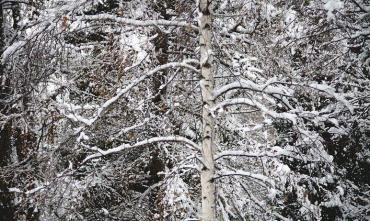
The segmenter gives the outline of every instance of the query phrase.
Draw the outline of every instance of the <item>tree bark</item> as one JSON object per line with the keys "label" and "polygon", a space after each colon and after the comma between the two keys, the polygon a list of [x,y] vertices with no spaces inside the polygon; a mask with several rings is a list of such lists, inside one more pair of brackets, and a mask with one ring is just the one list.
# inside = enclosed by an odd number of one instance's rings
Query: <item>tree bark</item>
{"label": "tree bark", "polygon": [[[8,184],[4,177],[0,177],[0,220],[6,220],[10,221],[14,220],[14,214],[15,208],[12,202],[13,198],[12,194],[8,193]],[[6,166],[10,163],[11,155],[11,141],[12,131],[11,120],[4,125],[0,125],[0,169]],[[5,75],[5,68],[4,66],[0,61],[0,113],[7,115],[7,108],[5,102],[8,98],[9,90],[8,82]],[[0,5],[0,56],[3,52],[5,47],[4,22],[4,18],[2,5]]]}
{"label": "tree bark", "polygon": [[214,120],[210,111],[214,104],[212,93],[214,86],[214,79],[212,69],[212,55],[211,46],[212,36],[211,29],[212,21],[209,9],[210,5],[210,0],[199,0],[199,19],[200,37],[199,41],[200,45],[200,52],[201,80],[200,84],[202,93],[203,108],[202,118],[203,122],[202,149],[202,156],[203,164],[201,170],[201,184],[202,210],[201,219],[204,221],[216,221],[216,195],[214,179],[215,172],[214,157]]}

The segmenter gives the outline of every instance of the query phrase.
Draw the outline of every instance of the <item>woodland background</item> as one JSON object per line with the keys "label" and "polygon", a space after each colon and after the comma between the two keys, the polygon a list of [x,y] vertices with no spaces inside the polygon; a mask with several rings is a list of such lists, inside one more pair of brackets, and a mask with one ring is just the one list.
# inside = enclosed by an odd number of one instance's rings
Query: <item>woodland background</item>
{"label": "woodland background", "polygon": [[[213,204],[216,220],[370,220],[370,3],[366,0],[50,0],[0,0],[0,221],[29,220],[207,220],[201,193],[208,185],[215,189]],[[211,172],[212,180],[200,181],[206,171]],[[207,155],[204,146],[209,140],[211,153]]]}

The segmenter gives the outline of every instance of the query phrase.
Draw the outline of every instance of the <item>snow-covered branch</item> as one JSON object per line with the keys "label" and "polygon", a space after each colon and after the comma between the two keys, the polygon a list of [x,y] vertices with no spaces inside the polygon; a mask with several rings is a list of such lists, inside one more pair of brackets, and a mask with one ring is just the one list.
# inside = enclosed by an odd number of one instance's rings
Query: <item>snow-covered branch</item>
{"label": "snow-covered branch", "polygon": [[234,156],[245,157],[276,157],[284,155],[283,153],[277,152],[251,152],[236,150],[238,151],[224,151],[220,153],[215,156],[215,160],[230,156],[230,157]]}
{"label": "snow-covered branch", "polygon": [[103,150],[99,149],[99,152],[88,156],[81,162],[84,163],[92,159],[120,152],[127,149],[144,146],[149,144],[163,142],[182,143],[186,145],[192,149],[200,152],[200,148],[197,144],[190,140],[184,137],[178,136],[167,136],[165,137],[156,137],[141,141],[131,145],[132,144],[123,144],[117,147],[106,150]]}
{"label": "snow-covered branch", "polygon": [[239,89],[245,89],[257,92],[266,93],[266,94],[275,95],[287,96],[288,97],[293,96],[294,90],[284,86],[276,87],[278,86],[272,86],[272,84],[285,84],[290,85],[307,87],[325,93],[340,102],[352,113],[354,112],[354,108],[346,98],[341,94],[335,92],[335,89],[328,85],[324,84],[313,83],[309,84],[293,83],[286,83],[274,80],[271,80],[261,85],[253,82],[249,80],[241,79],[238,81],[236,81],[218,88],[213,91],[213,95],[215,99],[228,92],[229,91]]}
{"label": "snow-covered branch", "polygon": [[295,114],[284,112],[286,113],[278,113],[272,110],[271,110],[264,105],[254,100],[252,100],[248,98],[236,98],[232,99],[228,99],[215,105],[213,109],[211,110],[213,113],[219,109],[229,106],[238,105],[246,105],[251,106],[257,108],[264,113],[274,118],[277,118],[289,120],[294,124],[298,123],[297,122],[297,115]]}
{"label": "snow-covered branch", "polygon": [[238,150],[234,151],[223,151],[215,156],[215,160],[218,160],[225,157],[248,157],[252,158],[261,157],[266,157],[270,158],[274,157],[278,157],[282,156],[291,158],[304,161],[313,162],[319,162],[323,160],[317,159],[311,159],[307,157],[309,156],[300,156],[288,150],[285,150],[278,146],[273,146],[270,151],[252,152]]}
{"label": "snow-covered branch", "polygon": [[39,186],[30,190],[26,191],[23,191],[18,188],[13,188],[15,187],[9,188],[8,187],[8,192],[11,193],[18,193],[28,195],[35,193],[45,188],[46,187],[42,185],[40,186]]}
{"label": "snow-covered branch", "polygon": [[353,114],[354,113],[354,109],[352,105],[340,94],[335,92],[335,89],[329,86],[329,85],[313,83],[309,85],[312,88],[325,93],[332,97],[333,97],[347,107],[349,111]]}
{"label": "snow-covered branch", "polygon": [[218,174],[214,179],[218,179],[227,176],[243,176],[254,179],[260,181],[261,181],[266,184],[269,184],[270,186],[274,186],[275,184],[274,180],[266,176],[265,175],[252,173],[240,170],[232,171],[223,170],[219,172],[219,176]]}
{"label": "snow-covered branch", "polygon": [[139,123],[129,127],[123,128],[114,136],[115,137],[111,139],[116,139],[126,133],[135,129],[144,125],[149,122],[150,118],[145,118],[143,122]]}
{"label": "snow-covered branch", "polygon": [[241,79],[241,80],[233,82],[229,84],[223,86],[213,91],[213,95],[215,99],[231,90],[240,89],[246,89],[258,92],[262,92],[268,94],[276,94],[284,96],[292,96],[294,91],[285,87],[280,87],[272,86],[271,84],[277,83],[274,81],[269,81],[265,84],[261,85],[253,82],[249,80]]}
{"label": "snow-covered branch", "polygon": [[136,86],[141,82],[157,73],[158,72],[168,68],[179,67],[187,68],[196,72],[198,72],[198,70],[193,66],[189,64],[192,63],[196,63],[199,61],[192,59],[187,59],[189,60],[185,60],[182,62],[173,62],[158,66],[144,75],[132,81],[129,85],[124,88],[118,89],[116,95],[114,96],[110,99],[104,102],[96,112],[95,116],[91,118],[85,118],[75,113],[66,114],[65,116],[70,119],[77,122],[81,122],[87,125],[88,126],[90,126],[96,122],[99,117],[103,115],[106,110],[119,99],[125,94],[135,87]]}
{"label": "snow-covered branch", "polygon": [[83,15],[82,20],[89,21],[111,21],[116,22],[122,24],[136,26],[144,26],[142,27],[151,26],[175,26],[189,28],[198,31],[198,27],[189,23],[181,21],[172,21],[159,19],[157,20],[138,20],[119,17],[113,15],[105,14],[101,14],[99,15],[92,15],[84,16]]}

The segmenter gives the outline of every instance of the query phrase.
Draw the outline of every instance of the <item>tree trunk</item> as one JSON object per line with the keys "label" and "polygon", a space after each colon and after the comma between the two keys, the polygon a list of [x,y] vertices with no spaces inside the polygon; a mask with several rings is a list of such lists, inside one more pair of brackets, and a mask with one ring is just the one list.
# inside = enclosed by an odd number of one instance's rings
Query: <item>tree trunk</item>
{"label": "tree trunk", "polygon": [[216,195],[214,179],[215,170],[213,149],[214,147],[214,120],[209,110],[214,106],[214,100],[212,94],[214,86],[214,79],[212,71],[212,61],[211,42],[212,38],[211,27],[211,23],[212,23],[209,9],[210,5],[210,0],[200,0],[199,5],[199,17],[200,37],[199,41],[200,45],[200,56],[201,76],[202,78],[200,83],[202,92],[203,110],[202,116],[203,124],[202,151],[203,164],[201,169],[202,209],[201,219],[204,221],[216,221],[215,201]]}
{"label": "tree trunk", "polygon": [[[0,177],[0,220],[5,220],[10,221],[14,220],[14,212],[15,208],[12,202],[13,198],[12,194],[8,193],[8,184],[4,177]],[[0,125],[0,169],[6,166],[10,163],[11,155],[11,139],[12,131],[11,120],[4,125]],[[1,62],[0,63],[0,113],[7,115],[7,108],[5,102],[8,98],[9,90],[8,82],[5,75],[5,68]],[[4,25],[4,21],[3,10],[2,5],[0,5],[0,56],[3,52],[5,47]]]}

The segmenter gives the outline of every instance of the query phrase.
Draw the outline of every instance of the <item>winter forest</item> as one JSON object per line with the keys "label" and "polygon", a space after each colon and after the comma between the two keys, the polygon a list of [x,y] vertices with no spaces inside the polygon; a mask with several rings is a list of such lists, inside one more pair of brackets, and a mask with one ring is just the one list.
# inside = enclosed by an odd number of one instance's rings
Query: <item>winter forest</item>
{"label": "winter forest", "polygon": [[110,220],[137,221],[335,221],[370,221],[370,2],[366,0],[0,0],[0,221],[106,221]]}

